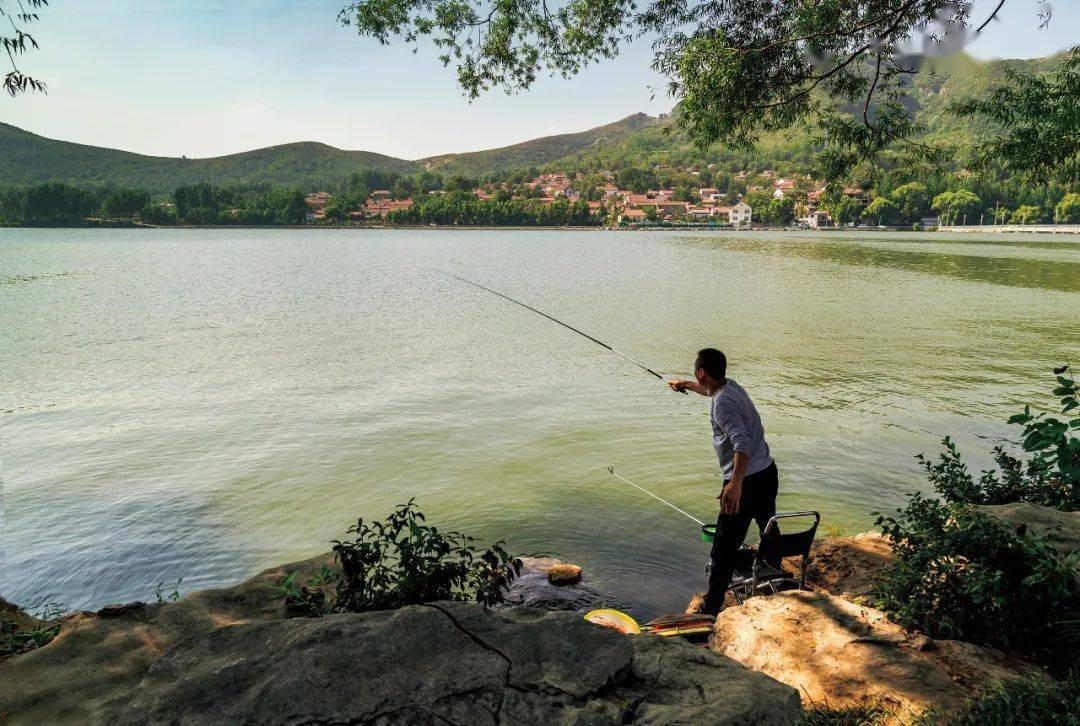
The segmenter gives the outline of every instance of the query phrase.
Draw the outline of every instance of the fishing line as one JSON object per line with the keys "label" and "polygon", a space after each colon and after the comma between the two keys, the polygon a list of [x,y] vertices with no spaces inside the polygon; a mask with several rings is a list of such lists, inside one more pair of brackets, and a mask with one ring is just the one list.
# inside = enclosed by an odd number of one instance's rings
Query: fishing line
{"label": "fishing line", "polygon": [[[441,273],[486,291],[531,311],[576,333],[612,352],[660,380],[666,382],[665,378],[658,372],[615,349],[608,344],[588,334],[529,305],[488,287],[452,273],[442,270],[437,270]],[[687,394],[687,390],[682,390],[682,394]]]}
{"label": "fishing line", "polygon": [[701,526],[705,526],[705,522],[691,515],[675,505],[659,496],[627,479],[616,473],[610,465],[607,469],[613,476],[645,493],[694,521]]}

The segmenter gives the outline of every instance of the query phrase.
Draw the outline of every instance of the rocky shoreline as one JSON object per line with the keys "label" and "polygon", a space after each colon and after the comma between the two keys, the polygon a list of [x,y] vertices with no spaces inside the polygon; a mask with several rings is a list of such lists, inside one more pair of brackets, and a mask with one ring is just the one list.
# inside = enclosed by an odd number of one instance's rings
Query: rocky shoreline
{"label": "rocky shoreline", "polygon": [[[579,614],[604,598],[568,569],[569,586],[552,586],[547,573],[558,560],[531,559],[509,598],[511,607],[489,610],[466,603],[433,603],[396,610],[297,619],[271,592],[290,572],[310,577],[332,561],[329,554],[267,570],[233,587],[198,591],[171,603],[116,605],[67,617],[49,645],[0,661],[0,722],[14,724],[60,723],[195,723],[220,722],[313,724],[496,723],[797,723],[803,708],[824,704],[834,708],[883,703],[896,713],[953,712],[987,686],[1015,677],[1046,678],[1039,669],[989,648],[904,631],[866,601],[876,575],[891,561],[891,548],[878,534],[821,539],[814,547],[807,578],[812,590],[755,598],[720,613],[707,649],[677,638],[627,636],[586,623]],[[1063,549],[1076,551],[1076,515],[1024,505],[993,513],[1010,522],[1059,532]]]}

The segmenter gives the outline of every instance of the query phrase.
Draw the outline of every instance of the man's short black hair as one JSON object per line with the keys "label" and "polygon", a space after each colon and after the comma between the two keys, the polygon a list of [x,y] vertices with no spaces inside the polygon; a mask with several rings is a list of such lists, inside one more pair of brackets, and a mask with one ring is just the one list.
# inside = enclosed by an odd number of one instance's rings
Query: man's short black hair
{"label": "man's short black hair", "polygon": [[713,378],[717,380],[724,380],[726,377],[726,369],[727,363],[725,354],[719,350],[712,348],[705,348],[698,352],[695,363],[695,370],[699,369],[703,369]]}

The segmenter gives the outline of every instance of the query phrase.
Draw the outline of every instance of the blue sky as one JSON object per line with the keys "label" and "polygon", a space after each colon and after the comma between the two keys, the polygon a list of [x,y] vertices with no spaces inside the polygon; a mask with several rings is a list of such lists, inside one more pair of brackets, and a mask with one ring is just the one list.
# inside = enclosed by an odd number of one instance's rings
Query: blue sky
{"label": "blue sky", "polygon": [[[158,155],[212,156],[292,141],[317,140],[342,148],[370,150],[406,158],[495,147],[545,135],[583,130],[641,111],[654,115],[671,109],[660,78],[651,72],[648,43],[633,43],[618,59],[593,67],[571,80],[543,78],[530,92],[511,96],[496,91],[470,104],[456,87],[452,68],[443,69],[431,51],[413,55],[407,47],[382,47],[335,22],[340,2],[317,0],[194,0],[187,2],[152,0],[53,0],[34,31],[43,49],[23,61],[24,69],[49,82],[49,95],[0,99],[0,120],[49,137]],[[1053,0],[1054,19],[1048,29],[1038,30],[1037,0],[1007,0],[1001,19],[966,49],[979,58],[1042,56],[1080,42],[1080,1]],[[976,11],[986,13],[995,2],[977,0]]]}

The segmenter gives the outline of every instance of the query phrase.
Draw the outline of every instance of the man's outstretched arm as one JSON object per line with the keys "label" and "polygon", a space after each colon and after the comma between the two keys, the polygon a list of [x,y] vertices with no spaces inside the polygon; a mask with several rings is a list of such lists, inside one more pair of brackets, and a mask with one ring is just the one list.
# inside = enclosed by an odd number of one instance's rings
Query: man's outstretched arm
{"label": "man's outstretched arm", "polygon": [[696,381],[675,379],[666,381],[670,388],[677,392],[691,391],[703,396],[710,396],[705,387]]}

